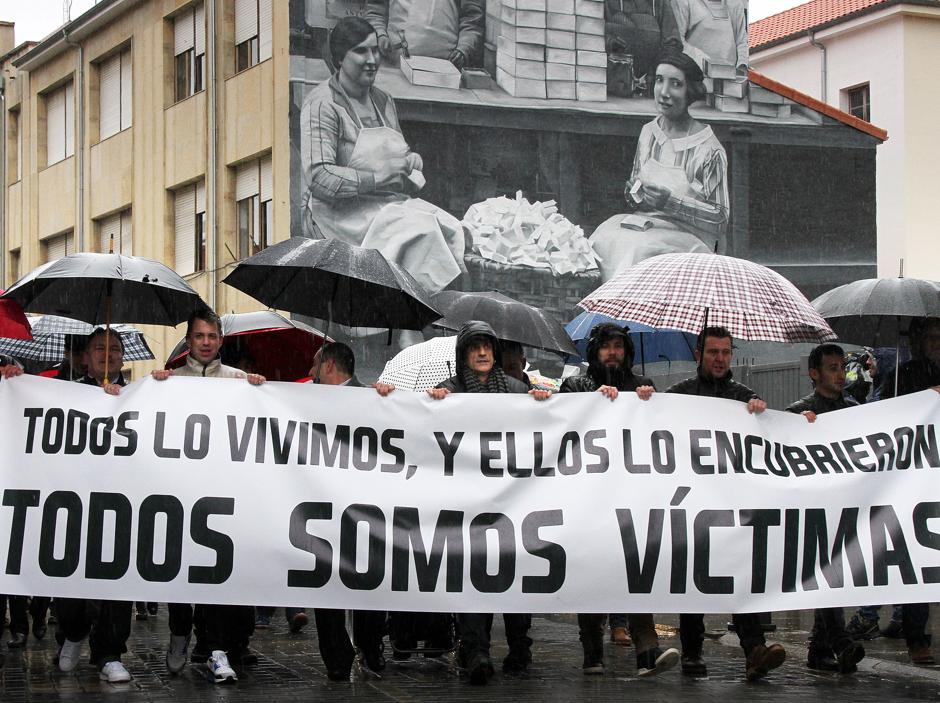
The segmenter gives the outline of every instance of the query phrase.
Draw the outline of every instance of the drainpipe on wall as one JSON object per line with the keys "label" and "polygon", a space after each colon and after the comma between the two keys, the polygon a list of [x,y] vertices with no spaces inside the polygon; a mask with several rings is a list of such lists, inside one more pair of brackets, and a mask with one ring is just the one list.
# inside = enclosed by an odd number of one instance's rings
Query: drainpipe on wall
{"label": "drainpipe on wall", "polygon": [[76,112],[78,119],[78,128],[76,138],[76,160],[78,173],[76,195],[77,200],[76,211],[76,226],[77,252],[85,251],[84,230],[84,184],[85,180],[84,163],[85,123],[84,65],[84,52],[82,44],[71,41],[67,30],[63,30],[63,38],[66,43],[78,50],[78,66],[75,93],[78,97],[78,108]]}
{"label": "drainpipe on wall", "polygon": [[821,73],[820,77],[821,81],[820,99],[823,103],[827,103],[827,49],[823,44],[816,40],[815,32],[811,30],[809,33],[809,43],[821,51]]}
{"label": "drainpipe on wall", "polygon": [[206,0],[207,34],[207,59],[208,99],[207,103],[208,139],[208,154],[206,184],[207,206],[207,219],[211,235],[207,239],[207,259],[209,263],[209,305],[214,311],[217,307],[217,284],[218,278],[217,267],[219,263],[217,259],[219,234],[217,184],[217,154],[218,150],[217,109],[217,70],[216,33],[217,29],[215,0]]}
{"label": "drainpipe on wall", "polygon": [[0,73],[0,188],[2,188],[2,195],[0,195],[0,289],[5,288],[6,276],[6,261],[8,257],[5,212],[6,212],[7,186],[6,131],[7,127],[6,120],[6,77]]}

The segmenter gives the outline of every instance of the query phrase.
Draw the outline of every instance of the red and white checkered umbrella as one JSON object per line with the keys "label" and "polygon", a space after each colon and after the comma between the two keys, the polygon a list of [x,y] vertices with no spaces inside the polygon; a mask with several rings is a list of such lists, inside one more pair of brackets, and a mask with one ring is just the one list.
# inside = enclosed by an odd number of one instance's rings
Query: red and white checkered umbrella
{"label": "red and white checkered umbrella", "polygon": [[764,266],[738,258],[704,253],[679,253],[652,257],[621,271],[581,301],[578,306],[592,312],[598,312],[621,320],[696,333],[702,329],[707,319],[708,326],[724,326],[738,339],[767,341],[820,343],[837,338],[831,328],[796,287],[781,275]]}

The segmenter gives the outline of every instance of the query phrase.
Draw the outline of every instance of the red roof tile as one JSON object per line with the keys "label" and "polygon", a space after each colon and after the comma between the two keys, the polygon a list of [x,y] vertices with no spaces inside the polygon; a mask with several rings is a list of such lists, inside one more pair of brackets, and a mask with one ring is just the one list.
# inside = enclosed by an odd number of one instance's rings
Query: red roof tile
{"label": "red roof tile", "polygon": [[816,99],[770,78],[750,68],[748,78],[751,82],[771,91],[775,92],[797,103],[845,124],[876,138],[883,142],[888,139],[887,131]]}
{"label": "red roof tile", "polygon": [[873,6],[889,4],[893,0],[811,0],[811,1],[749,24],[749,42],[751,50],[778,40],[805,32],[811,29],[825,25],[839,19],[865,10]]}

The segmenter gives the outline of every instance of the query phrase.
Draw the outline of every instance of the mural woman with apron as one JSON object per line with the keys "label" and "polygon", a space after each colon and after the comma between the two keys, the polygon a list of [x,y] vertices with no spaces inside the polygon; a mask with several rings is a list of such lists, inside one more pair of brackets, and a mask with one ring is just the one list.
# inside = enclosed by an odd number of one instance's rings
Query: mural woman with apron
{"label": "mural woman with apron", "polygon": [[400,264],[431,292],[438,292],[461,273],[464,248],[463,230],[456,218],[426,201],[409,197],[408,192],[419,189],[413,181],[422,164],[420,157],[411,151],[400,130],[396,110],[391,97],[373,86],[378,66],[377,38],[370,24],[358,17],[347,17],[337,24],[330,37],[330,48],[337,71],[329,80],[310,92],[301,111],[301,162],[304,174],[303,225],[305,236],[338,238],[346,242],[380,250],[387,258]]}
{"label": "mural woman with apron", "polygon": [[660,57],[655,71],[654,96],[660,116],[642,128],[630,178],[625,187],[625,198],[632,213],[614,215],[597,228],[590,239],[595,251],[601,258],[600,268],[604,280],[609,280],[617,271],[650,257],[667,253],[724,251],[726,227],[730,216],[727,180],[727,156],[710,127],[691,117],[687,106],[705,95],[702,72],[690,57],[676,52],[667,52]]}

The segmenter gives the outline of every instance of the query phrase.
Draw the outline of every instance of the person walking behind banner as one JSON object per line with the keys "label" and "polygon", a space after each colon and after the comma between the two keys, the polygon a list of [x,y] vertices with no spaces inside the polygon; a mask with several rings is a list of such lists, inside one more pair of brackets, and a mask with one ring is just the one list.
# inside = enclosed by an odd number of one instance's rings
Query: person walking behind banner
{"label": "person walking behind banner", "polygon": [[[60,648],[58,655],[58,667],[61,672],[72,672],[79,664],[83,639],[89,638],[91,660],[99,669],[101,679],[111,683],[123,683],[131,680],[131,675],[120,661],[121,655],[127,651],[126,642],[130,635],[133,604],[129,601],[114,601],[78,598],[56,598],[58,620],[56,638]],[[100,387],[109,395],[119,395],[120,388],[127,384],[121,372],[123,361],[123,346],[120,335],[98,328],[89,335],[85,348],[84,361],[86,372],[77,382]]]}
{"label": "person walking behind banner", "polygon": [[[166,657],[167,669],[173,674],[179,673],[185,666],[189,641],[195,622],[197,639],[192,656],[193,663],[205,661],[216,683],[235,682],[238,676],[231,665],[248,665],[256,662],[258,658],[247,650],[255,623],[254,607],[241,605],[197,605],[195,611],[190,604],[168,603],[169,625],[171,635]],[[247,373],[220,363],[219,354],[223,341],[221,320],[217,314],[209,309],[195,312],[188,320],[186,338],[189,350],[185,365],[174,370],[165,369],[153,371],[151,375],[155,380],[164,381],[172,376],[245,379],[252,385],[261,385],[266,379],[263,375]]]}
{"label": "person walking behind banner", "polygon": [[[469,321],[461,327],[457,337],[455,353],[456,374],[426,392],[434,399],[441,400],[451,393],[527,393],[537,400],[547,400],[551,395],[550,391],[535,389],[529,391],[524,383],[505,374],[502,367],[500,344],[491,326],[483,321]],[[460,643],[458,650],[458,663],[467,670],[472,684],[481,685],[486,683],[495,674],[490,657],[490,637],[493,614],[461,613],[456,616]],[[503,617],[509,651],[503,662],[503,671],[507,673],[524,672],[532,660],[531,650],[532,640],[527,636],[531,625],[531,614],[504,613]]]}
{"label": "person walking behind banner", "polygon": [[[339,609],[315,608],[314,615],[320,652],[330,680],[341,681],[349,680],[355,653],[345,626],[345,610]],[[314,383],[325,385],[353,387],[365,387],[355,375],[355,358],[352,349],[342,342],[327,342],[316,352],[310,372]],[[358,610],[352,612],[353,630],[353,640],[360,651],[366,666],[375,673],[385,669],[384,642],[386,612]],[[376,384],[375,388],[380,395],[385,396],[395,388],[388,384]]]}
{"label": "person walking behind banner", "polygon": [[[844,349],[834,344],[822,344],[813,349],[809,356],[808,372],[813,384],[814,392],[785,408],[789,412],[803,414],[811,424],[819,414],[857,406],[858,402],[844,394],[846,379]],[[807,665],[810,669],[838,672],[844,674],[854,673],[857,669],[857,663],[864,657],[865,651],[862,645],[857,643],[846,630],[843,609],[839,607],[829,608],[818,608],[814,610],[814,624],[810,637]]]}
{"label": "person walking behind banner", "polygon": [[[912,321],[909,332],[912,359],[898,368],[897,390],[895,394],[892,378],[882,392],[883,399],[910,394],[930,389],[940,392],[940,318],[919,318]],[[925,603],[901,604],[901,631],[906,641],[912,663],[920,665],[931,665],[935,663],[931,648],[931,636],[926,632],[929,616],[929,604]]]}
{"label": "person walking behind banner", "polygon": [[[588,371],[585,375],[566,378],[559,392],[598,392],[611,400],[615,400],[620,392],[635,392],[642,400],[648,400],[656,389],[651,379],[633,374],[634,348],[627,329],[610,323],[594,325],[587,346]],[[635,645],[638,675],[642,677],[655,675],[671,668],[679,661],[679,652],[672,647],[664,651],[660,648],[652,614],[633,614],[627,616],[631,636]],[[584,655],[583,674],[604,674],[603,632],[604,614],[578,614],[579,631]],[[611,623],[617,622],[615,615],[610,615]]]}
{"label": "person walking behind banner", "polygon": [[[665,391],[671,393],[736,400],[746,404],[749,413],[760,413],[766,409],[766,403],[751,389],[733,380],[731,370],[732,348],[732,334],[724,327],[707,327],[700,333],[694,356],[698,366],[696,376],[677,383]],[[785,649],[779,644],[766,645],[759,613],[742,613],[731,616],[746,657],[746,678],[750,681],[757,680],[782,665],[786,657]],[[702,656],[704,629],[704,615],[680,613],[680,636],[682,644],[682,673],[691,676],[707,676],[707,668]]]}

